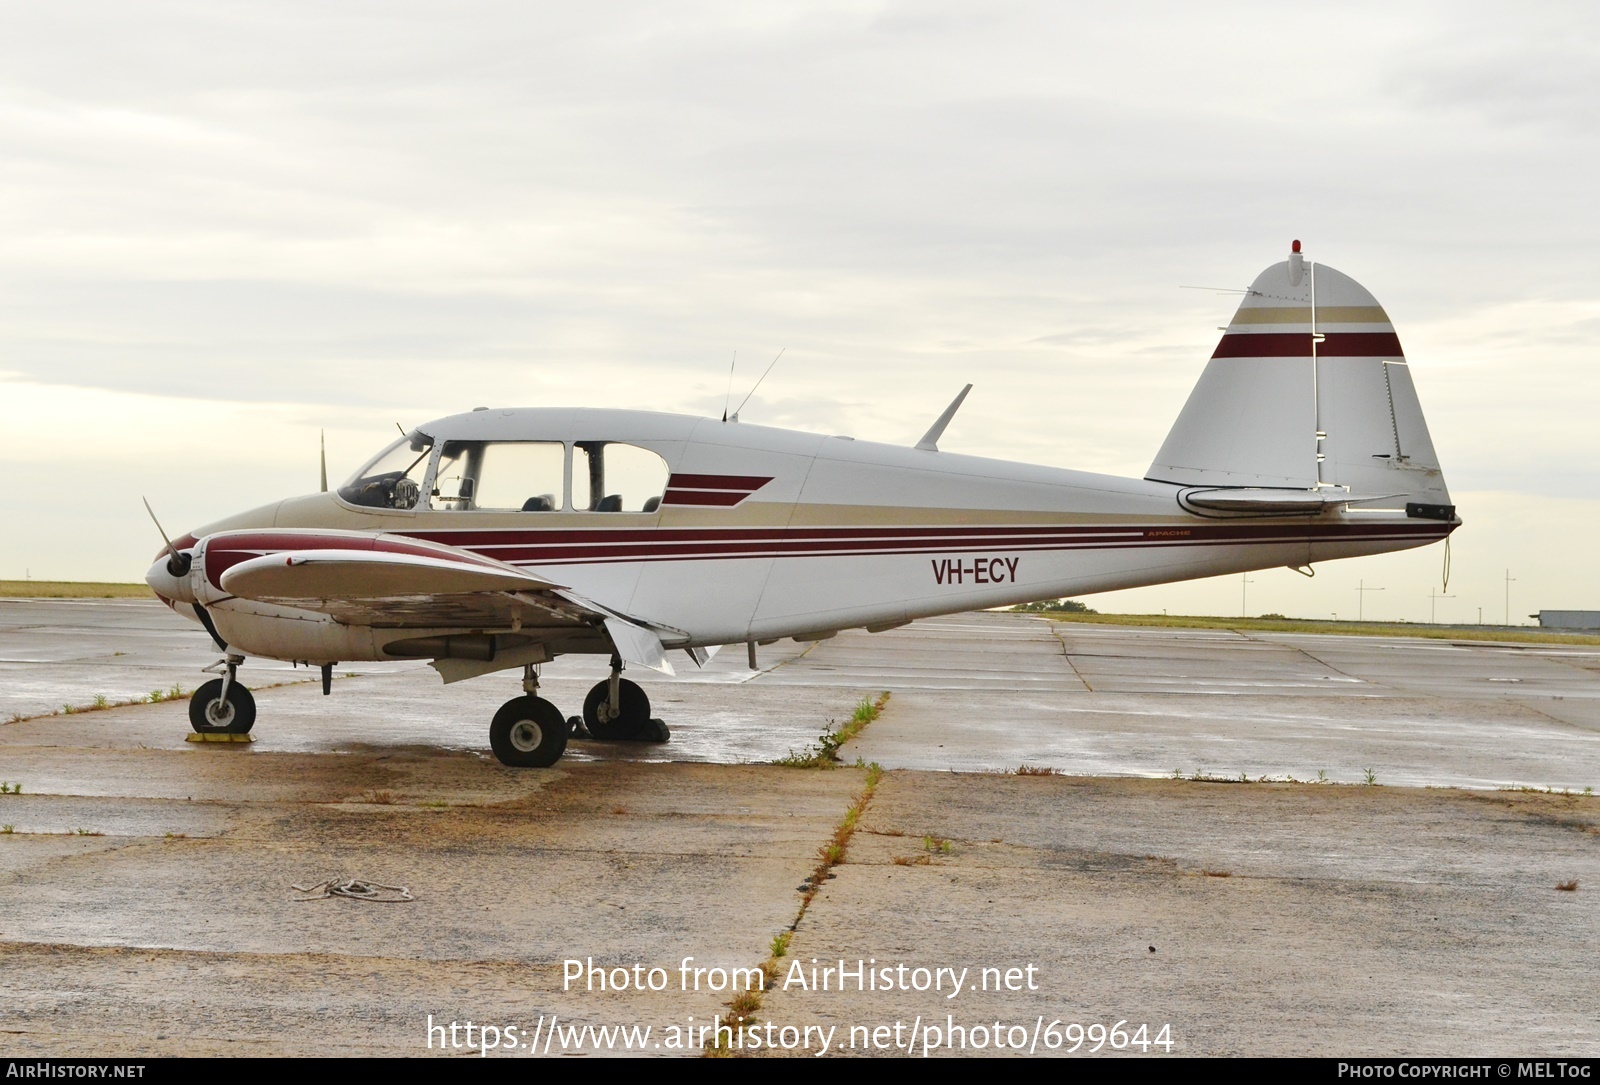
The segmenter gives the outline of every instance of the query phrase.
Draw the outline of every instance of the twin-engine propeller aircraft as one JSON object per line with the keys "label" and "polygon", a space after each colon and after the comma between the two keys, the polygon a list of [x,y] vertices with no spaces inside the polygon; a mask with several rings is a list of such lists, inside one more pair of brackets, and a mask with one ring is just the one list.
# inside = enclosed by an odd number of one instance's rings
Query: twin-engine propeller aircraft
{"label": "twin-engine propeller aircraft", "polygon": [[446,682],[521,667],[524,695],[506,702],[490,723],[491,747],[505,765],[548,766],[560,759],[576,724],[538,693],[538,665],[568,652],[610,656],[610,674],[586,696],[581,719],[596,739],[660,738],[645,692],[620,674],[627,663],[671,673],[667,652],[681,648],[699,665],[720,645],[766,643],[778,638],[821,639],[856,626],[879,632],[926,616],[1168,582],[1400,550],[1446,538],[1458,525],[1398,339],[1383,308],[1352,278],[1304,260],[1299,243],[1253,282],[1145,478],[1128,479],[951,454],[936,445],[961,396],[913,448],[702,418],[628,410],[480,409],[424,424],[388,446],[337,490],[282,501],[214,523],[167,544],[146,579],[162,600],[203,626],[224,653],[189,709],[196,731],[248,732],[256,709],[235,671],[251,655],[321,666],[325,694],[334,661],[429,660]]}

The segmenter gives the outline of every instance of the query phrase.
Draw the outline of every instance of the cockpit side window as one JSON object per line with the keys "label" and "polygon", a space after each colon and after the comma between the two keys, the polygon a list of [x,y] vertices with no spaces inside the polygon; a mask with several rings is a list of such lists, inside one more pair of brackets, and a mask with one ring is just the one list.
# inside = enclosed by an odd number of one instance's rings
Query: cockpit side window
{"label": "cockpit side window", "polygon": [[447,441],[442,447],[431,496],[431,507],[444,510],[553,511],[561,508],[564,489],[565,447],[561,442],[512,441]]}
{"label": "cockpit side window", "polygon": [[419,504],[422,482],[433,445],[433,438],[417,430],[392,443],[353,475],[337,492],[346,502],[363,507],[404,510],[412,510]]}
{"label": "cockpit side window", "polygon": [[657,453],[635,445],[600,441],[578,441],[573,447],[571,508],[578,511],[617,512],[655,512],[664,494],[669,473],[665,460]]}

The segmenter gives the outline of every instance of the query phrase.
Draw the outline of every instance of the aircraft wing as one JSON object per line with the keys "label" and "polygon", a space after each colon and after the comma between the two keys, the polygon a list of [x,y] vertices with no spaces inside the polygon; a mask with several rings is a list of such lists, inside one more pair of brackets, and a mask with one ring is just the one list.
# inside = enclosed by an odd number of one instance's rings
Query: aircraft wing
{"label": "aircraft wing", "polygon": [[[342,624],[400,631],[408,629],[516,630],[521,640],[548,643],[578,639],[609,640],[624,660],[673,674],[658,631],[585,598],[537,574],[434,543],[425,553],[378,549],[313,548],[270,552],[237,562],[220,574],[220,587],[231,596],[328,615]],[[518,663],[440,659],[435,664],[448,682]]]}

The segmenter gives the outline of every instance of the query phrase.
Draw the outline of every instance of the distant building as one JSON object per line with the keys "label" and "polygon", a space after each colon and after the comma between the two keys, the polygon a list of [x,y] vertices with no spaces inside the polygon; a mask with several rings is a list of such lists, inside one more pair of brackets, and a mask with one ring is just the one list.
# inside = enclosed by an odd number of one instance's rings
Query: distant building
{"label": "distant building", "polygon": [[1585,611],[1577,610],[1541,610],[1535,615],[1541,628],[1576,630],[1600,630],[1600,611],[1592,610]]}

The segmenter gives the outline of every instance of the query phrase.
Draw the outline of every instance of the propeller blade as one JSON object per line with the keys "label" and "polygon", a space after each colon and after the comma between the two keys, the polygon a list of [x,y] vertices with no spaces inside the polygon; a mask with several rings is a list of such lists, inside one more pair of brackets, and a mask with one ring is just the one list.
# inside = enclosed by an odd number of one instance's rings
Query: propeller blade
{"label": "propeller blade", "polygon": [[169,573],[176,577],[187,575],[192,564],[192,556],[185,552],[178,551],[163,528],[149,503],[147,498],[141,497],[147,511],[156,527],[166,546],[166,550],[169,555],[167,566]]}

